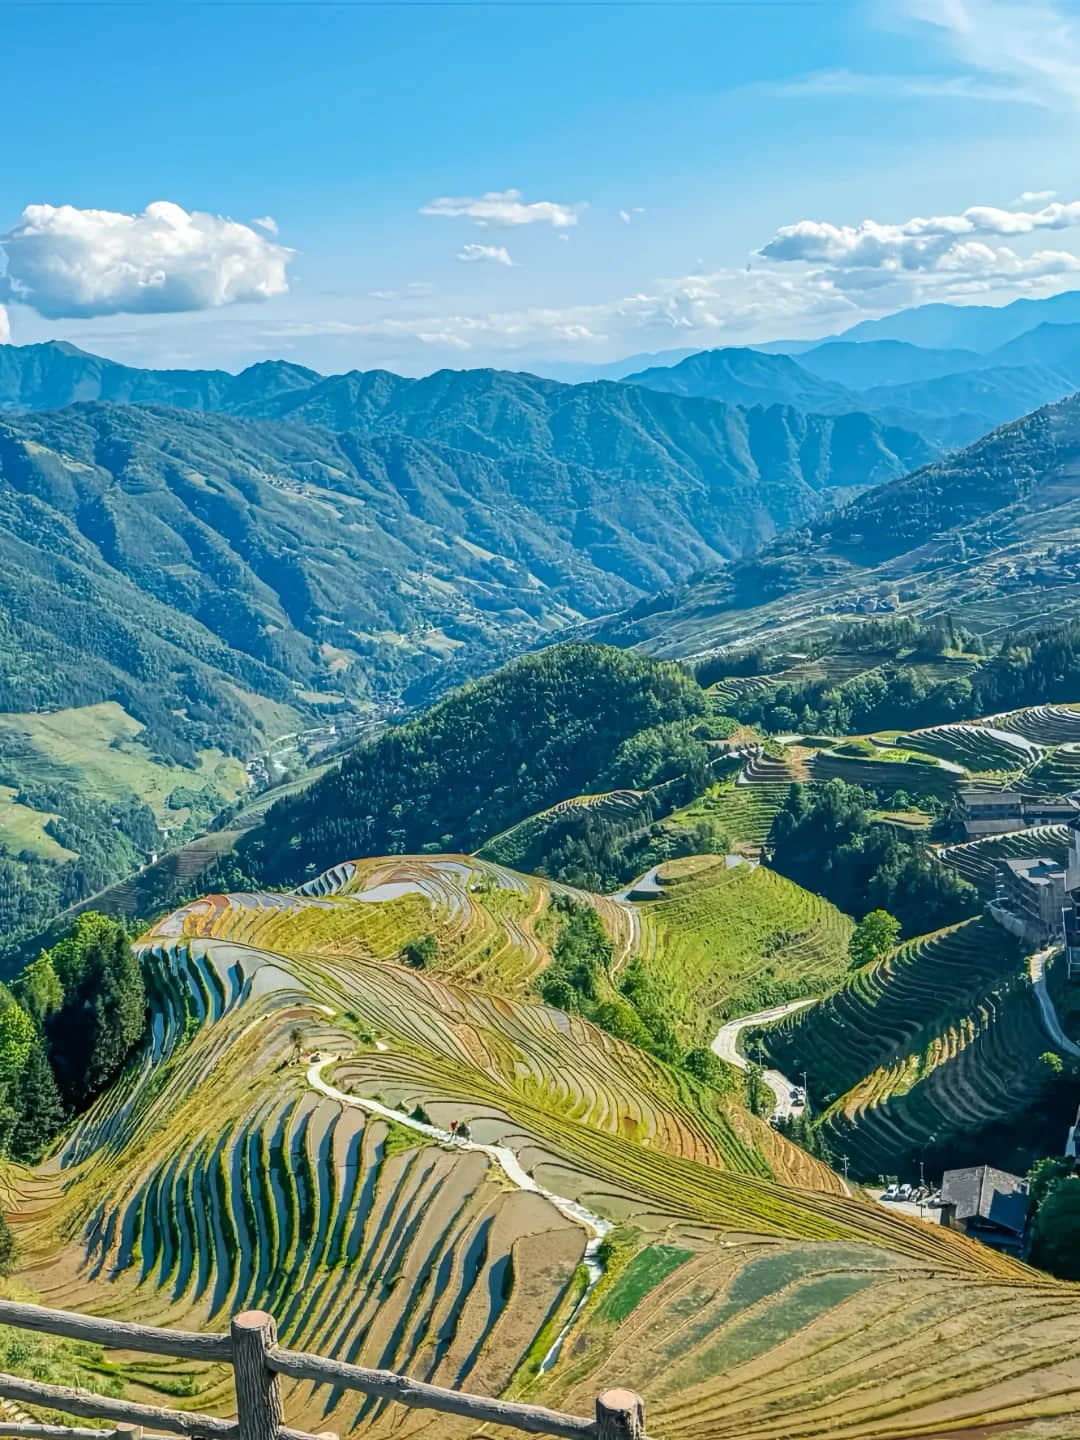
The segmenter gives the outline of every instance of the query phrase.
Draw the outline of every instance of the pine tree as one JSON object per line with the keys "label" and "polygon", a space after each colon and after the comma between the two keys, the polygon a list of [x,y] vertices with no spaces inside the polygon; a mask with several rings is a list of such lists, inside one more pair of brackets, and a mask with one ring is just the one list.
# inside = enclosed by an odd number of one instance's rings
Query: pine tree
{"label": "pine tree", "polygon": [[42,1042],[38,1041],[31,1050],[25,1065],[17,1092],[12,1098],[16,1116],[8,1141],[8,1149],[13,1159],[35,1163],[65,1123],[65,1108]]}

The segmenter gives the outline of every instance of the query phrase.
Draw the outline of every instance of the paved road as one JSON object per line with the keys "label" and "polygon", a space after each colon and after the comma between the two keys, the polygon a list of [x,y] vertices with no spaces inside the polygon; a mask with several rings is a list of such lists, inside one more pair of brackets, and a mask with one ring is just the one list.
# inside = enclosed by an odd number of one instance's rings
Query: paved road
{"label": "paved road", "polygon": [[[722,1026],[713,1041],[711,1048],[719,1057],[743,1071],[748,1069],[748,1060],[738,1051],[738,1039],[743,1029],[752,1028],[780,1019],[813,1003],[812,999],[805,999],[743,1017]],[[763,1071],[763,1078],[775,1096],[774,1116],[778,1118],[801,1114],[805,1106],[792,1104],[791,1097],[794,1086],[790,1079],[777,1070],[770,1069]]]}
{"label": "paved road", "polygon": [[1047,986],[1046,971],[1048,959],[1055,952],[1052,947],[1035,953],[1029,957],[1029,972],[1036,999],[1039,1006],[1044,1027],[1054,1042],[1064,1053],[1076,1058],[1080,1058],[1080,1047],[1068,1037],[1062,1027]]}

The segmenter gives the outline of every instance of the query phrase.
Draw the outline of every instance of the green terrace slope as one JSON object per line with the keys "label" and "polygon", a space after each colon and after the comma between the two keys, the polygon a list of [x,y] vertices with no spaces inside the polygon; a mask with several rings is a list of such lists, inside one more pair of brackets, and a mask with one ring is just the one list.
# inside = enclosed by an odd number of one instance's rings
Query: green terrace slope
{"label": "green terrace slope", "polygon": [[[581,1411],[601,1386],[632,1376],[645,1395],[657,1435],[849,1440],[969,1433],[987,1419],[1043,1420],[1046,1435],[1064,1436],[1080,1401],[1071,1355],[1080,1341],[1080,1304],[1074,1291],[952,1233],[895,1216],[861,1198],[727,1099],[575,1017],[524,998],[408,968],[349,944],[345,929],[314,954],[321,915],[346,910],[362,928],[411,897],[346,865],[303,893],[212,896],[165,919],[143,938],[154,1018],[145,1052],[78,1122],[54,1159],[35,1172],[7,1167],[2,1180],[22,1249],[21,1277],[44,1302],[187,1326],[221,1327],[229,1313],[249,1304],[275,1310],[285,1343],[466,1388],[513,1394]],[[117,1358],[112,1380],[145,1399],[184,1392],[187,1407],[228,1408],[228,1371]],[[389,1435],[401,1418],[383,1406],[290,1384],[287,1410],[294,1425]],[[469,1428],[444,1417],[414,1417],[413,1432],[464,1438]],[[588,1246],[600,1278],[578,1311]],[[450,1120],[468,1123],[470,1142],[448,1143]],[[515,1183],[507,1152],[530,1180]]]}
{"label": "green terrace slope", "polygon": [[762,1036],[772,1058],[791,1074],[806,1070],[811,1092],[824,1112],[820,1125],[836,1153],[848,1153],[854,1174],[872,1179],[879,1173],[913,1173],[920,1155],[950,1155],[952,1163],[967,1163],[962,1156],[983,1157],[995,1126],[1001,1136],[1044,1097],[1047,1075],[1039,1057],[1051,1046],[1041,1022],[1018,942],[988,918],[980,918],[907,942],[887,958],[855,972],[831,996],[767,1029]]}

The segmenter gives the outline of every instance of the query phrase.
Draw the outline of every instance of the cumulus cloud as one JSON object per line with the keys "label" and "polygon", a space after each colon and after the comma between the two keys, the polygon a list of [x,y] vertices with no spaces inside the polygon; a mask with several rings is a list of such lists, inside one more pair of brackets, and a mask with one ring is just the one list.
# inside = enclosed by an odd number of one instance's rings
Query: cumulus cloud
{"label": "cumulus cloud", "polygon": [[1041,190],[1039,191],[1024,191],[1011,202],[1013,208],[1034,204],[1043,204],[1056,198],[1058,192],[1054,190]]}
{"label": "cumulus cloud", "polygon": [[0,304],[0,344],[5,344],[10,342],[11,336],[10,322],[8,312],[4,306]]}
{"label": "cumulus cloud", "polygon": [[256,217],[250,223],[275,238],[279,233],[279,226],[277,222],[273,217],[268,215],[260,217]]}
{"label": "cumulus cloud", "polygon": [[506,247],[473,243],[466,243],[456,256],[457,260],[468,263],[493,263],[512,268],[515,264]]}
{"label": "cumulus cloud", "polygon": [[957,216],[916,217],[898,224],[866,220],[857,225],[836,225],[829,222],[804,220],[780,228],[757,254],[770,262],[801,262],[824,265],[830,278],[843,289],[873,288],[894,275],[906,272],[973,281],[1042,279],[1074,272],[1079,267],[1075,256],[1065,250],[1043,250],[1023,257],[1010,246],[988,244],[986,238],[1021,237],[1045,230],[1058,231],[1080,226],[1080,202],[1050,202],[1038,210],[1009,210],[986,206],[972,206]]}
{"label": "cumulus cloud", "polygon": [[159,200],[137,215],[67,206],[29,205],[13,228],[0,237],[8,272],[0,281],[0,298],[25,304],[49,319],[80,318],[123,313],[169,313],[206,310],[241,302],[262,301],[288,292],[287,267],[293,252],[242,223]]}
{"label": "cumulus cloud", "polygon": [[479,224],[512,227],[536,224],[548,224],[557,229],[575,226],[583,205],[544,201],[525,203],[519,190],[510,189],[501,192],[492,191],[478,197],[439,197],[421,207],[420,214],[453,218],[471,218]]}

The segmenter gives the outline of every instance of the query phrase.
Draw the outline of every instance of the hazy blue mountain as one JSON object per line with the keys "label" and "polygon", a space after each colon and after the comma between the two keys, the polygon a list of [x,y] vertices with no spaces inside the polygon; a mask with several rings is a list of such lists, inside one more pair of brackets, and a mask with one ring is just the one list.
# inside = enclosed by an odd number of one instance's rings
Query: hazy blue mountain
{"label": "hazy blue mountain", "polygon": [[697,351],[697,347],[634,354],[611,362],[595,364],[568,362],[543,362],[528,366],[529,373],[566,383],[586,383],[597,380],[620,380],[631,374],[648,368],[674,365]]}
{"label": "hazy blue mountain", "polygon": [[91,354],[63,341],[27,346],[0,345],[0,411],[50,410],[85,401],[170,405],[179,408],[204,411],[227,411],[268,399],[284,391],[309,385],[320,378],[316,372],[282,361],[267,361],[252,366],[237,375],[221,370],[153,370],[130,367]]}
{"label": "hazy blue mountain", "polygon": [[739,405],[784,404],[822,413],[843,413],[864,408],[856,395],[844,386],[820,377],[785,355],[772,355],[745,348],[723,348],[697,353],[671,367],[658,367],[627,376],[626,382],[674,394],[712,398]]}
{"label": "hazy blue mountain", "polygon": [[890,316],[858,323],[836,337],[846,341],[899,340],[924,347],[940,349],[961,348],[986,353],[1045,323],[1072,324],[1080,322],[1080,290],[1072,290],[1042,299],[1019,299],[1003,306],[991,306],[932,304],[902,310]]}
{"label": "hazy blue mountain", "polygon": [[1062,324],[1046,322],[1012,340],[985,357],[987,363],[999,367],[1031,366],[1054,372],[1074,388],[1080,388],[1080,324]]}
{"label": "hazy blue mountain", "polygon": [[85,404],[0,422],[0,710],[21,710],[115,697],[141,719],[188,735],[195,714],[200,743],[213,743],[216,707],[227,706],[232,737],[250,724],[236,690],[282,698],[319,691],[356,698],[397,694],[452,662],[460,673],[474,673],[582,618],[606,613],[726,557],[743,554],[865,487],[902,474],[930,453],[919,437],[879,426],[867,416],[807,416],[791,409],[746,410],[616,385],[566,387],[528,377],[447,372],[425,384],[369,374],[364,391],[344,377],[325,386],[361,393],[353,413],[365,423],[337,433],[289,418],[268,422],[155,407]]}
{"label": "hazy blue mountain", "polygon": [[849,341],[831,341],[800,352],[798,363],[802,368],[825,379],[857,391],[869,390],[877,386],[899,385],[928,380],[982,366],[987,360],[975,351],[958,349],[942,350],[928,349],[898,340],[870,340],[861,342]]}
{"label": "hazy blue mountain", "polygon": [[972,370],[905,385],[889,385],[862,392],[864,407],[888,423],[913,426],[945,448],[965,446],[1000,426],[1072,394],[1076,385],[1056,371],[1032,365]]}

